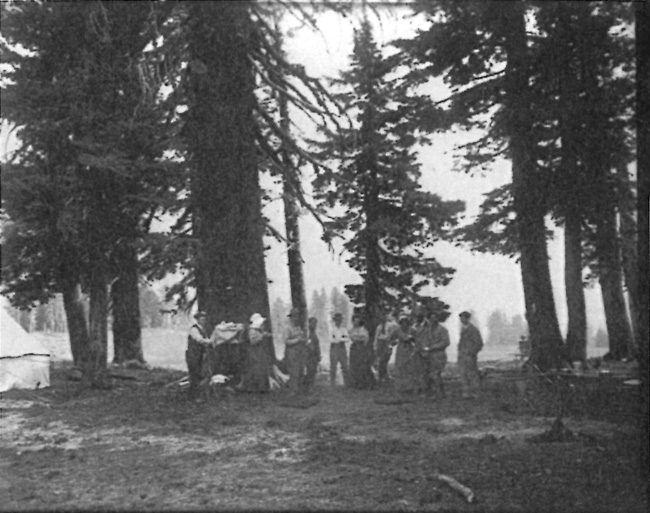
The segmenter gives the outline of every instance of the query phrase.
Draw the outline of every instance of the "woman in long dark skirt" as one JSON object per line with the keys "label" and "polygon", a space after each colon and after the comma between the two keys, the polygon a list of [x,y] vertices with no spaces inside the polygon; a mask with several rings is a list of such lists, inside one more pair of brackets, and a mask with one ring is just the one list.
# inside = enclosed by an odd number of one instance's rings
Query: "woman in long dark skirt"
{"label": "woman in long dark skirt", "polygon": [[268,348],[267,340],[271,335],[263,330],[265,318],[258,314],[254,314],[251,318],[248,330],[248,340],[246,346],[246,359],[243,382],[243,390],[250,392],[266,392],[270,390],[270,383],[269,378],[273,363],[273,360]]}
{"label": "woman in long dark skirt", "polygon": [[422,373],[421,364],[421,359],[414,354],[414,340],[410,332],[410,323],[407,317],[402,317],[399,321],[399,327],[393,334],[393,339],[397,344],[395,359],[394,384],[396,391],[407,394],[417,393],[421,387],[420,378]]}
{"label": "woman in long dark skirt", "polygon": [[367,329],[361,323],[361,317],[357,315],[352,316],[353,326],[349,331],[349,335],[352,342],[350,347],[349,360],[350,387],[360,389],[369,389],[374,387],[376,383],[375,377],[372,370],[373,350]]}

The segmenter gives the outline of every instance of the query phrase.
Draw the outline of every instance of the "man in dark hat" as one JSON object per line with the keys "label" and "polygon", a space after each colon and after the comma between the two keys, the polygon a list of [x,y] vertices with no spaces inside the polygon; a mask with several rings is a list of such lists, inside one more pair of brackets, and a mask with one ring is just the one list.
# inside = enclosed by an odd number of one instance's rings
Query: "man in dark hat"
{"label": "man in dark hat", "polygon": [[301,318],[300,311],[296,308],[292,308],[288,316],[290,321],[286,334],[285,341],[285,354],[284,358],[289,376],[288,385],[289,391],[291,396],[297,396],[301,391],[305,378],[307,350],[307,337],[300,323]]}
{"label": "man in dark hat", "polygon": [[479,378],[477,356],[483,346],[482,338],[478,329],[471,322],[471,312],[464,311],[459,314],[461,325],[461,332],[458,347],[458,365],[461,381],[463,398],[478,398]]}
{"label": "man in dark hat", "polygon": [[196,399],[199,384],[201,380],[203,363],[210,340],[207,331],[207,313],[200,311],[194,315],[196,322],[192,326],[188,334],[188,346],[186,352],[186,362],[188,367],[189,379],[189,396],[192,400]]}

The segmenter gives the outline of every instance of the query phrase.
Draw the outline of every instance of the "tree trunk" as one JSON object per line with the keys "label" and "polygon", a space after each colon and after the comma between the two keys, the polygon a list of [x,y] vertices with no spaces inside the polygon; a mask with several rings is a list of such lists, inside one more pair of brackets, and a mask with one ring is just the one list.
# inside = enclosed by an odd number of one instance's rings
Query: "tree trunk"
{"label": "tree trunk", "polygon": [[512,161],[513,187],[513,196],[519,242],[520,260],[526,308],[526,316],[530,331],[531,351],[531,363],[543,370],[558,366],[563,358],[563,345],[555,308],[550,277],[546,239],[546,230],[544,218],[546,213],[544,185],[532,159],[532,117],[527,96],[529,69],[524,11],[525,5],[521,2],[502,3],[502,12],[509,24],[505,45],[507,53],[505,107],[509,121],[510,155]]}
{"label": "tree trunk", "polygon": [[198,307],[207,312],[210,328],[220,321],[246,322],[252,313],[257,312],[268,318],[269,306],[263,244],[264,226],[261,210],[261,196],[254,135],[254,74],[248,56],[252,44],[249,2],[198,2],[190,4],[189,46],[191,57],[189,65],[190,105],[184,134],[188,143],[193,177],[191,187],[193,215],[193,231],[199,245],[196,266]]}
{"label": "tree trunk", "polygon": [[582,235],[580,215],[571,214],[565,220],[565,285],[568,315],[568,327],[566,339],[567,353],[568,358],[572,361],[579,360],[583,362],[586,358],[586,312],[585,299],[582,278],[582,246],[581,241]]}
{"label": "tree trunk", "polygon": [[619,188],[618,201],[618,207],[620,223],[621,247],[621,260],[625,284],[628,292],[631,325],[634,344],[634,351],[636,355],[639,337],[639,322],[638,292],[639,282],[637,272],[638,263],[637,252],[637,228],[634,214],[635,206],[634,195],[626,164],[619,164],[616,170]]}
{"label": "tree trunk", "polygon": [[[641,398],[642,402],[641,427],[640,431],[642,438],[648,433],[650,420],[648,391],[649,369],[650,284],[648,278],[650,270],[650,252],[649,235],[650,231],[649,214],[650,174],[650,58],[650,4],[646,2],[635,2],[636,64],[637,68],[636,95],[637,161],[637,226],[638,286],[637,290],[638,316],[637,324],[639,328],[638,349],[639,372],[642,382]],[[642,468],[649,468],[649,446],[644,438],[642,442]]]}
{"label": "tree trunk", "polygon": [[582,41],[576,38],[577,32],[576,28],[581,17],[588,16],[591,8],[588,4],[575,5],[570,3],[559,3],[557,23],[565,45],[557,45],[557,58],[561,64],[559,68],[560,131],[561,145],[560,183],[564,186],[561,195],[560,210],[564,217],[565,253],[565,289],[568,317],[566,344],[567,357],[571,361],[584,361],[586,357],[587,334],[585,297],[582,279],[583,264],[582,251],[582,224],[586,209],[586,201],[583,194],[586,179],[584,167],[577,164],[581,149],[577,139],[581,133],[578,116],[575,114],[580,104],[580,75],[578,71],[583,62],[582,52],[588,49]]}
{"label": "tree trunk", "polygon": [[[374,340],[374,335],[377,324],[378,325],[382,308],[382,291],[379,278],[381,271],[381,264],[378,246],[378,237],[371,229],[367,236],[366,259],[366,264],[367,268],[366,273],[364,290],[366,303],[365,310],[366,317],[365,321],[371,340]],[[370,218],[368,224],[371,223]]]}
{"label": "tree trunk", "polygon": [[299,213],[299,209],[292,194],[290,186],[286,177],[283,177],[283,196],[287,242],[287,252],[291,297],[293,307],[299,309],[301,314],[300,324],[305,326],[306,320],[307,306],[300,243],[300,235],[298,217]]}
{"label": "tree trunk", "polygon": [[604,200],[601,205],[598,218],[596,220],[596,249],[598,261],[599,277],[603,298],[609,342],[609,357],[615,360],[619,360],[629,356],[632,349],[632,335],[624,297],[620,255],[620,248],[616,226],[616,212],[614,206],[613,192],[607,184],[603,182],[601,190]]}
{"label": "tree trunk", "polygon": [[96,386],[102,386],[104,381],[107,362],[107,338],[109,299],[108,287],[104,272],[99,268],[95,268],[91,274],[89,288],[90,305],[89,310],[89,346],[82,363],[83,379],[87,385]]}
{"label": "tree trunk", "polygon": [[[300,244],[299,215],[300,211],[295,196],[299,178],[298,171],[295,167],[287,151],[283,148],[282,159],[284,164],[283,177],[283,198],[287,244],[287,252],[292,306],[300,311],[300,323],[307,331],[307,304]],[[290,122],[286,95],[280,92],[281,129],[288,134],[290,130]],[[281,45],[277,51],[282,52]]]}
{"label": "tree trunk", "polygon": [[141,320],[139,297],[139,276],[137,250],[131,245],[126,244],[118,250],[118,261],[119,275],[112,285],[111,290],[113,321],[112,327],[114,354],[113,363],[121,363],[131,360],[136,360],[144,364],[140,319]]}
{"label": "tree trunk", "polygon": [[75,366],[81,367],[89,344],[89,334],[86,314],[82,300],[81,287],[79,283],[71,280],[63,280],[62,285],[62,294],[72,356]]}
{"label": "tree trunk", "polygon": [[[366,272],[364,280],[365,315],[365,324],[370,336],[370,340],[374,340],[375,329],[379,322],[382,305],[383,290],[381,283],[381,257],[379,251],[379,236],[378,229],[381,213],[379,205],[379,194],[376,146],[377,142],[373,140],[375,133],[375,113],[373,108],[370,104],[366,109],[361,129],[364,149],[359,166],[359,171],[364,178],[362,182],[364,187],[363,196],[363,206],[365,217],[365,227],[363,235],[365,250],[365,255]],[[373,94],[371,85],[367,88],[369,97]],[[366,77],[367,83],[372,84],[372,77]]]}

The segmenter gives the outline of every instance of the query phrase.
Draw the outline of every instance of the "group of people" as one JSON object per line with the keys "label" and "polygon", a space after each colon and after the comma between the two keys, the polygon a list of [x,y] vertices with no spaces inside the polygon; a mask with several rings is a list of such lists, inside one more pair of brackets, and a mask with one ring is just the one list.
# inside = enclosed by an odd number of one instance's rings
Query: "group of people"
{"label": "group of people", "polygon": [[[333,315],[329,341],[330,383],[335,387],[339,366],[345,387],[359,389],[372,389],[378,384],[392,382],[398,392],[408,394],[425,394],[443,398],[445,394],[442,373],[447,362],[446,348],[450,345],[450,335],[435,312],[428,312],[422,307],[417,307],[411,316],[402,315],[396,323],[386,311],[382,313],[372,339],[361,315],[354,313],[350,329],[343,325],[343,315],[337,312]],[[289,323],[284,336],[284,357],[281,361],[276,357],[271,333],[267,328],[267,320],[257,313],[252,316],[237,345],[238,356],[234,358],[226,352],[235,350],[233,346],[217,348],[217,354],[209,355],[213,347],[206,331],[207,317],[204,312],[199,312],[188,336],[187,362],[190,376],[190,395],[194,397],[205,370],[205,361],[240,361],[233,367],[238,389],[253,392],[265,392],[270,390],[270,380],[276,367],[288,376],[287,387],[291,396],[309,393],[313,388],[322,356],[316,318],[308,318],[308,330],[303,329],[301,312],[294,308],[289,313]],[[460,313],[461,331],[458,347],[458,365],[464,398],[477,398],[479,381],[477,357],[483,346],[481,334],[471,322],[471,314],[467,311]],[[394,377],[389,377],[388,364],[395,350]],[[207,373],[216,373],[212,367]]]}

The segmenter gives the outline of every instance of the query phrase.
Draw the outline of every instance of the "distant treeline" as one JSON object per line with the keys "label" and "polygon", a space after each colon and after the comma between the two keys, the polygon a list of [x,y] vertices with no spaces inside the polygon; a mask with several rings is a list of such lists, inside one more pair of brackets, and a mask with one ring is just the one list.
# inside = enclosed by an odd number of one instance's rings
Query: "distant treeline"
{"label": "distant treeline", "polygon": [[[30,310],[23,310],[12,307],[6,308],[11,316],[28,332],[41,331],[39,332],[62,333],[67,332],[67,323],[63,301],[61,294],[55,294],[47,303],[38,305]],[[140,315],[140,324],[142,328],[181,327],[187,326],[190,321],[188,315],[169,306],[151,286],[140,286],[139,291]],[[87,312],[89,305],[88,297],[83,297],[82,301]],[[113,318],[109,316],[109,324]]]}
{"label": "distant treeline", "polygon": [[[528,337],[528,326],[523,316],[519,314],[509,317],[506,313],[499,309],[495,309],[489,315],[487,319],[487,326],[482,331],[486,340],[486,344],[490,346],[507,345],[513,345],[517,344],[522,335]],[[608,338],[607,333],[601,326],[591,333],[590,337],[595,347],[603,348],[608,347]],[[476,315],[472,315],[473,322],[477,325]]]}

